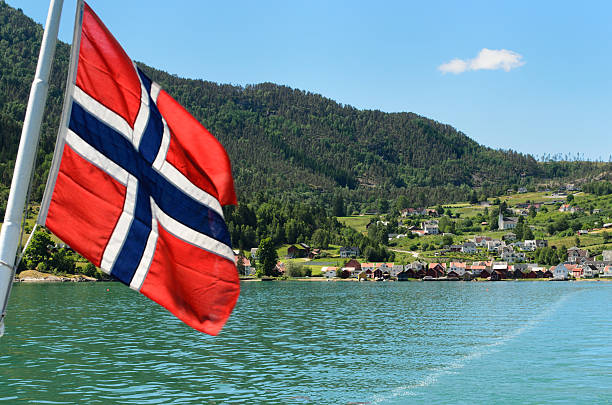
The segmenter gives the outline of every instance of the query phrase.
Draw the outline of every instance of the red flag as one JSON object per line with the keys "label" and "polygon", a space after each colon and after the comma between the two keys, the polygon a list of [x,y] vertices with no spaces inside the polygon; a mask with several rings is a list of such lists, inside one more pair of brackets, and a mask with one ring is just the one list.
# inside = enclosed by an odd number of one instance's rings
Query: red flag
{"label": "red flag", "polygon": [[58,145],[39,220],[74,249],[104,271],[163,306],[193,328],[214,335],[223,327],[239,296],[239,283],[229,233],[223,217],[222,205],[237,204],[229,159],[220,143],[178,103],[134,65],[117,41],[87,4],[83,4],[81,31],[75,37],[79,54],[73,54],[72,80],[68,87]]}

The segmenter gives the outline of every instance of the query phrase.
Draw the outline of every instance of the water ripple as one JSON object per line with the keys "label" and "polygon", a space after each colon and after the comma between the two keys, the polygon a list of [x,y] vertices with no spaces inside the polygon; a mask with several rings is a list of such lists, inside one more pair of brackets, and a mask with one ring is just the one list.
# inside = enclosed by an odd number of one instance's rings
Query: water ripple
{"label": "water ripple", "polygon": [[[0,402],[165,404],[240,403],[332,404],[428,401],[429,397],[457,399],[454,393],[443,394],[446,381],[463,375],[470,364],[480,363],[522,339],[560,313],[578,295],[610,303],[611,285],[558,283],[245,283],[233,316],[219,336],[211,337],[194,331],[145,298],[116,283],[77,284],[16,285],[11,298],[6,334],[0,341],[0,379]],[[604,341],[609,337],[610,323],[595,317],[590,321],[599,328],[590,336]],[[600,349],[595,343],[581,346],[580,358],[587,359]],[[611,366],[612,357],[601,356],[601,363],[587,363],[585,371],[595,373],[599,365]],[[474,378],[489,378],[470,368]],[[603,291],[603,297],[593,297],[592,291]]]}

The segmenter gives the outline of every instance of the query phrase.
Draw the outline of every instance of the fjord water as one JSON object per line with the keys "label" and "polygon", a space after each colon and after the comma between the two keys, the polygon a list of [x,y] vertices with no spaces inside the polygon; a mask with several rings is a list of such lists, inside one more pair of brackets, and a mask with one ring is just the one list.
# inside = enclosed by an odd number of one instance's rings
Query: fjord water
{"label": "fjord water", "polygon": [[185,404],[256,403],[311,404],[387,403],[609,403],[612,397],[612,282],[526,282],[470,283],[410,282],[356,283],[346,282],[273,282],[265,283],[242,283],[240,301],[221,335],[212,337],[193,331],[157,305],[118,283],[66,284],[17,284],[12,292],[5,336],[0,339],[0,400],[10,403],[110,403],[143,404],[170,403]]}

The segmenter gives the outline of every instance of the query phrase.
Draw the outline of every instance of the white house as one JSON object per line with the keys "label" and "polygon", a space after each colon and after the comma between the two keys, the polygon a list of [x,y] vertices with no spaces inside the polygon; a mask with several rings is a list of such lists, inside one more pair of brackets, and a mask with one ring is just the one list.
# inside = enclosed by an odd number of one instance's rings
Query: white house
{"label": "white house", "polygon": [[477,252],[476,245],[474,242],[465,242],[461,247],[461,251],[465,253],[472,254]]}
{"label": "white house", "polygon": [[524,243],[524,250],[531,251],[535,251],[537,247],[537,243],[536,240],[525,240]]}
{"label": "white house", "polygon": [[508,263],[506,262],[494,262],[492,266],[492,271],[498,271],[507,272],[509,269]]}
{"label": "white house", "polygon": [[[522,247],[521,248],[530,252],[532,252],[539,248],[548,246],[548,241],[545,239],[526,239]],[[514,244],[515,246],[519,247],[518,242]]]}
{"label": "white house", "polygon": [[341,258],[346,258],[355,257],[359,256],[359,248],[357,247],[341,247],[339,252]]}
{"label": "white house", "polygon": [[568,212],[572,213],[576,212],[577,208],[578,207],[574,207],[569,204],[564,204],[559,207],[559,212]]}
{"label": "white house", "polygon": [[500,230],[506,230],[516,228],[516,226],[518,222],[518,218],[514,217],[504,217],[500,212],[498,219],[498,226]]}
{"label": "white house", "polygon": [[587,260],[589,260],[589,254],[588,250],[582,249],[579,248],[574,246],[568,249],[567,250],[568,257],[568,261],[572,263],[582,263]]}
{"label": "white house", "polygon": [[437,220],[431,220],[429,221],[424,221],[421,226],[425,234],[430,234],[435,235],[439,234],[439,224]]}
{"label": "white house", "polygon": [[510,263],[519,262],[524,262],[525,260],[525,254],[524,252],[520,252],[514,251],[513,247],[511,246],[507,246],[509,247],[504,247],[501,256],[502,260]]}
{"label": "white house", "polygon": [[324,276],[324,277],[328,278],[332,278],[336,277],[336,272],[338,268],[336,267],[326,266],[321,269]]}
{"label": "white house", "polygon": [[490,240],[486,242],[486,246],[488,251],[497,251],[500,247],[505,246],[505,243],[504,242],[500,240],[494,239],[495,240]]}
{"label": "white house", "polygon": [[566,264],[562,263],[553,268],[553,279],[558,280],[565,280],[569,279],[570,270]]}
{"label": "white house", "polygon": [[597,268],[598,272],[598,274],[602,274],[605,267],[612,264],[612,261],[586,261],[582,264],[585,265],[593,265]]}
{"label": "white house", "polygon": [[512,241],[516,240],[516,234],[512,232],[510,232],[502,236],[502,239],[505,241]]}
{"label": "white house", "polygon": [[460,276],[462,276],[466,271],[467,264],[464,262],[451,262],[449,268],[448,267],[448,272],[454,271],[456,273]]}
{"label": "white house", "polygon": [[518,241],[511,244],[517,249],[525,251],[529,251],[531,249],[527,248],[527,247],[524,241]]}
{"label": "white house", "polygon": [[401,264],[393,264],[392,268],[390,271],[390,276],[393,277],[397,277],[398,274],[404,270],[404,266]]}
{"label": "white house", "polygon": [[415,208],[408,208],[400,211],[402,217],[418,215],[423,215],[423,216],[427,215],[427,210],[423,208],[413,209]]}
{"label": "white house", "polygon": [[534,251],[538,248],[547,247],[548,245],[548,241],[546,240],[525,240],[523,250],[530,251]]}
{"label": "white house", "polygon": [[612,250],[604,250],[602,253],[603,257],[603,261],[612,261]]}
{"label": "white house", "polygon": [[608,265],[609,266],[604,267],[603,273],[599,276],[601,277],[612,278],[612,266]]}
{"label": "white house", "polygon": [[418,271],[424,268],[426,268],[426,263],[416,261],[414,262],[409,264],[405,266],[405,270],[412,269],[415,271]]}
{"label": "white house", "polygon": [[478,247],[482,247],[486,246],[487,242],[492,240],[492,238],[487,236],[474,236],[473,240],[474,244]]}
{"label": "white house", "polygon": [[593,264],[584,264],[583,266],[582,264],[583,272],[583,277],[586,278],[592,278],[599,275],[599,271],[597,267]]}

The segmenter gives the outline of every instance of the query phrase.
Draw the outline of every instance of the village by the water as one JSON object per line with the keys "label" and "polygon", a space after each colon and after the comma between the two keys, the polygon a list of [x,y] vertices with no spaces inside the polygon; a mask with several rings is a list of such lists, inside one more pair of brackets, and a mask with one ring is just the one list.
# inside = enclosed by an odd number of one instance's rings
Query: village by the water
{"label": "village by the water", "polygon": [[[241,280],[368,281],[460,281],[612,279],[612,193],[605,191],[568,183],[554,189],[532,190],[521,188],[510,190],[503,196],[484,198],[473,197],[474,201],[418,208],[389,207],[386,212],[354,212],[350,216],[332,217],[340,223],[378,242],[392,260],[371,260],[380,255],[370,247],[339,245],[314,235],[309,240],[280,245],[268,244],[267,261],[261,257],[261,246],[235,249],[235,262]],[[43,230],[36,233],[15,277],[15,282],[58,281],[104,281],[110,278],[54,236]],[[30,210],[26,231],[30,230],[37,212],[35,208]]]}
{"label": "village by the water", "polygon": [[[339,219],[365,233],[372,227],[388,227],[391,220],[395,232],[387,234],[389,249],[401,258],[392,262],[369,262],[357,246],[330,246],[326,249],[315,248],[306,243],[289,244],[278,250],[278,261],[275,268],[276,279],[287,279],[297,274],[307,279],[361,281],[471,281],[612,279],[612,250],[610,246],[612,226],[609,215],[609,198],[582,192],[579,186],[569,184],[554,191],[530,192],[526,189],[510,190],[507,196],[475,203],[464,203],[426,208],[403,208],[393,215],[384,216],[374,212]],[[258,248],[252,248],[249,253],[234,251],[242,279],[255,279],[257,274]],[[499,212],[491,219],[490,212]],[[296,271],[296,266],[303,270]]]}

